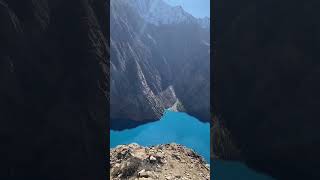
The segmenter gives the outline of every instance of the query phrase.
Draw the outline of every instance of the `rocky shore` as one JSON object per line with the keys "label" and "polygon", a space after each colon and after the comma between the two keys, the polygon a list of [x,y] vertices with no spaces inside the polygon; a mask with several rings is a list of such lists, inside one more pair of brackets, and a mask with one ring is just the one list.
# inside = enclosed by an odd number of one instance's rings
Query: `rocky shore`
{"label": "rocky shore", "polygon": [[149,180],[153,179],[166,180],[173,180],[178,179],[185,180],[189,179],[194,180],[210,180],[210,167],[202,157],[197,154],[192,150],[180,145],[171,143],[173,144],[168,144],[148,147],[144,147],[137,144],[120,145],[110,151],[110,179],[115,180],[120,180],[124,179],[133,180]]}

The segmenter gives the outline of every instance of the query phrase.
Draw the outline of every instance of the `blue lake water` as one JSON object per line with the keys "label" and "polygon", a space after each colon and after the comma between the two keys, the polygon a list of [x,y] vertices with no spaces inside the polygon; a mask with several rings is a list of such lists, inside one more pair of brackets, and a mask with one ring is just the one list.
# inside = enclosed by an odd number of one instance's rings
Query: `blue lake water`
{"label": "blue lake water", "polygon": [[145,124],[131,129],[120,131],[115,131],[111,130],[110,135],[110,147],[113,148],[119,145],[124,144],[137,143],[143,146],[148,146],[161,144],[174,143],[180,144],[192,149],[199,154],[204,157],[207,162],[210,162],[210,123],[204,123],[193,117],[185,113],[179,112],[174,112],[166,110],[162,118],[158,121],[150,123]]}
{"label": "blue lake water", "polygon": [[211,167],[213,167],[211,173],[211,180],[221,180],[219,179],[226,180],[274,180],[273,178],[263,174],[256,172],[253,170],[249,168],[244,164],[240,162],[222,161],[213,161],[212,159],[211,164],[212,162]]}

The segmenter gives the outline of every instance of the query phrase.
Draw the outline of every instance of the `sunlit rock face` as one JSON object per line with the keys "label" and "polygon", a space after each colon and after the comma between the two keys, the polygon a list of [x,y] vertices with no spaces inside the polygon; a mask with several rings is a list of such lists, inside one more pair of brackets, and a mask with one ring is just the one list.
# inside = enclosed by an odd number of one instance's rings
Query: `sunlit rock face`
{"label": "sunlit rock face", "polygon": [[320,159],[319,153],[320,148],[319,119],[319,104],[320,100],[319,69],[320,64],[318,60],[320,56],[318,52],[320,24],[318,20],[319,14],[319,5],[314,1],[303,2],[294,0],[274,1],[245,1],[227,0],[216,2],[216,26],[215,30],[216,42],[216,59],[211,69],[215,84],[212,90],[215,114],[222,120],[237,144],[248,164],[257,169],[266,172],[279,179],[294,179],[302,177],[306,179],[319,179],[319,169],[316,165]]}
{"label": "sunlit rock face", "polygon": [[[137,1],[111,0],[111,68],[111,126],[122,124],[123,120],[147,121],[159,119],[165,109],[174,107],[176,110],[184,110],[204,121],[209,120],[209,72],[210,40],[209,29],[202,26],[196,18],[186,12],[181,8],[169,6],[162,1],[153,1],[145,0]],[[154,11],[151,10],[157,6],[162,7]],[[165,12],[170,12],[173,16],[169,16]]]}

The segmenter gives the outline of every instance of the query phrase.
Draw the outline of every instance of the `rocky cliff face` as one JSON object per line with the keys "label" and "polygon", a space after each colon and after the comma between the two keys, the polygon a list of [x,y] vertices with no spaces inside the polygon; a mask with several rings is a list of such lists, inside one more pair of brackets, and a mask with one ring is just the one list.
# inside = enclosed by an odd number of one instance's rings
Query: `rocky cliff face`
{"label": "rocky cliff face", "polygon": [[[188,14],[182,9],[177,9],[166,4],[161,0],[154,1],[146,0],[135,1],[111,0],[111,7],[111,92],[111,128],[123,123],[120,122],[125,120],[146,121],[159,119],[165,108],[169,108],[178,102],[182,105],[187,112],[203,120],[209,120],[209,58],[210,40],[209,29],[200,24],[197,19]],[[170,16],[163,12],[170,12]],[[151,11],[153,7],[156,11]],[[124,126],[119,128],[126,128],[125,124]]]}
{"label": "rocky cliff face", "polygon": [[0,0],[0,81],[2,85],[0,91],[0,138],[1,142],[0,155],[0,179],[105,179],[106,173],[105,149],[107,141],[104,133],[107,128],[108,108],[107,96],[108,82],[108,63],[109,53],[107,48],[109,34],[108,2],[103,0],[70,0],[66,1],[58,0]]}
{"label": "rocky cliff face", "polygon": [[[134,11],[138,13],[141,18],[142,18],[149,23],[153,24],[154,25],[159,26],[163,24],[171,24],[192,23],[196,23],[197,19],[196,19],[190,14],[183,10],[182,6],[171,6],[167,4],[164,0],[128,0],[130,1],[125,1],[128,5],[134,9]],[[209,25],[209,23],[206,24]]]}
{"label": "rocky cliff face", "polygon": [[175,180],[173,179],[192,180],[210,180],[210,168],[200,156],[195,153],[195,152],[180,145],[172,144],[161,145],[150,147],[143,147],[136,144],[131,144],[129,145],[121,145],[111,150],[110,161],[110,179],[114,180],[126,179],[130,180],[143,179]]}
{"label": "rocky cliff face", "polygon": [[217,1],[215,5],[216,23],[215,27],[216,45],[216,58],[211,70],[215,84],[212,91],[215,113],[225,121],[225,127],[229,130],[249,165],[254,168],[268,173],[279,179],[319,179],[319,163],[320,136],[318,132],[319,122],[319,114],[318,109],[320,101],[319,69],[320,65],[318,48],[320,44],[319,37],[320,24],[318,20],[319,14],[319,5],[317,1],[290,1],[286,0],[280,1],[245,1],[228,0],[224,1]]}
{"label": "rocky cliff face", "polygon": [[236,146],[232,136],[228,129],[225,128],[223,123],[219,121],[218,117],[213,117],[211,124],[211,129],[210,133],[211,141],[211,157],[212,161],[220,159],[227,160],[234,160],[232,161],[238,160],[242,160],[240,150]]}

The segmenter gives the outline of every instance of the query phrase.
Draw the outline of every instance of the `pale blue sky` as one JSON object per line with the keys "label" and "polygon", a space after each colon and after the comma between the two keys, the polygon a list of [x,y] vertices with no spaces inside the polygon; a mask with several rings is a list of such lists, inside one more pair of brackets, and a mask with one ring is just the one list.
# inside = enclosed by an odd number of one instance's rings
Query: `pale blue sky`
{"label": "pale blue sky", "polygon": [[175,6],[177,5],[181,5],[185,11],[189,12],[189,13],[198,18],[206,17],[204,16],[210,17],[210,0],[164,0],[168,3]]}

